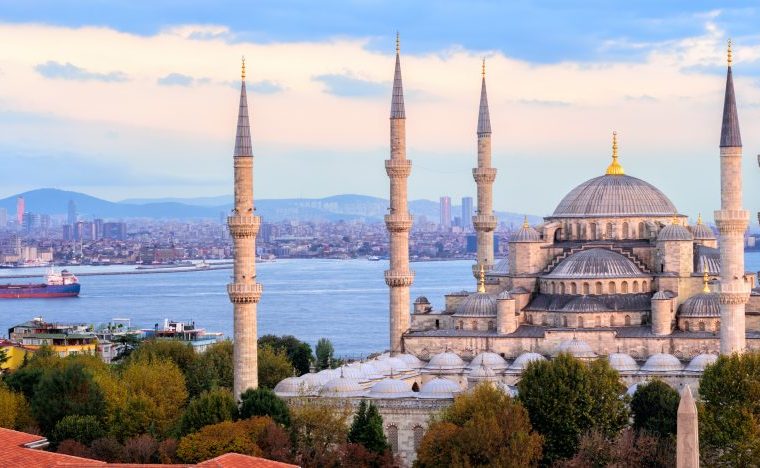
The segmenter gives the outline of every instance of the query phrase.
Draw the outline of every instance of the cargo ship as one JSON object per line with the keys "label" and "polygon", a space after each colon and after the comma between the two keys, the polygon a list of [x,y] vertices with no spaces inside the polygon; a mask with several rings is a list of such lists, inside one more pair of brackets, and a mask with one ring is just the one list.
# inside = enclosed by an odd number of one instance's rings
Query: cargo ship
{"label": "cargo ship", "polygon": [[0,284],[0,298],[43,298],[74,297],[78,296],[80,291],[80,285],[76,276],[68,271],[63,269],[60,273],[51,270],[45,277],[45,283],[29,284]]}

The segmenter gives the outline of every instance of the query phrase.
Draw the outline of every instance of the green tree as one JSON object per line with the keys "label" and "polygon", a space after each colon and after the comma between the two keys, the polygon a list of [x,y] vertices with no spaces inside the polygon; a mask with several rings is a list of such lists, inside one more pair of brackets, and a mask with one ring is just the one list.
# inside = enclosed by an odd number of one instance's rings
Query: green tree
{"label": "green tree", "polygon": [[0,373],[2,373],[3,369],[3,365],[10,360],[10,356],[9,356],[6,348],[0,348]]}
{"label": "green tree", "polygon": [[634,394],[630,404],[634,422],[634,427],[639,430],[644,430],[656,436],[673,436],[676,432],[677,410],[680,398],[677,392],[664,382],[660,380],[653,380],[639,386]]}
{"label": "green tree", "polygon": [[701,454],[706,465],[733,466],[760,466],[760,379],[760,353],[750,352],[745,354],[721,355],[715,363],[707,367],[700,381],[700,396],[703,403],[699,417],[700,441]]}
{"label": "green tree", "polygon": [[383,431],[383,421],[376,406],[372,403],[367,404],[365,400],[362,400],[356,413],[348,434],[348,442],[360,444],[369,451],[380,454],[385,452],[389,449],[389,445]]}
{"label": "green tree", "polygon": [[259,346],[258,353],[258,376],[259,386],[272,389],[279,382],[284,379],[293,375],[293,367],[284,352],[275,350],[269,346]]}
{"label": "green tree", "polygon": [[138,347],[132,352],[126,361],[127,363],[135,361],[160,359],[168,359],[175,363],[182,373],[186,374],[198,356],[195,352],[190,344],[176,340],[162,339],[143,340]]}
{"label": "green tree", "polygon": [[299,376],[309,372],[311,363],[313,360],[313,354],[310,346],[291,335],[287,335],[280,337],[273,335],[265,335],[260,338],[258,343],[260,347],[269,346],[276,350],[284,351],[295,369],[297,370]]}
{"label": "green tree", "polygon": [[511,467],[536,466],[541,457],[542,437],[533,431],[527,412],[520,403],[514,400],[492,385],[483,384],[478,386],[471,392],[457,396],[451,406],[444,410],[440,418],[432,423],[421,441],[415,466],[421,468],[436,467],[498,466]]}
{"label": "green tree", "polygon": [[49,435],[59,420],[68,415],[94,416],[101,419],[104,415],[106,407],[103,391],[94,381],[92,374],[81,362],[68,361],[61,367],[54,367],[45,371],[36,386],[31,402],[32,411],[44,434]]}
{"label": "green tree", "polygon": [[105,435],[103,426],[97,417],[90,415],[85,416],[75,415],[68,415],[58,421],[52,433],[51,440],[56,444],[66,440],[74,440],[85,445],[89,445],[95,440]]}
{"label": "green tree", "polygon": [[550,464],[557,460],[571,457],[576,453],[581,435],[590,430],[597,430],[606,436],[611,437],[627,424],[628,419],[627,400],[621,397],[625,389],[616,371],[610,367],[608,361],[600,359],[589,363],[582,362],[563,352],[551,361],[539,361],[530,363],[525,371],[518,385],[520,400],[527,410],[533,427],[545,438],[544,449],[544,463]]}
{"label": "green tree", "polygon": [[256,389],[248,389],[241,395],[240,410],[240,415],[241,419],[247,419],[254,416],[268,416],[277,423],[287,427],[290,425],[290,412],[286,403],[271,390],[266,388],[260,388]]}
{"label": "green tree", "polygon": [[231,340],[226,340],[221,342],[213,344],[191,364],[188,371],[185,375],[187,384],[188,391],[191,397],[199,395],[204,391],[211,390],[218,387],[223,388],[232,389],[233,383],[233,348]]}
{"label": "green tree", "polygon": [[238,409],[234,398],[229,390],[225,389],[215,389],[201,394],[200,396],[190,401],[183,414],[180,425],[180,434],[185,435],[194,432],[205,426],[218,423],[224,421],[228,421],[236,419],[238,414]]}
{"label": "green tree", "polygon": [[316,364],[318,370],[329,369],[334,361],[334,348],[330,340],[326,338],[320,338],[317,343],[316,348]]}

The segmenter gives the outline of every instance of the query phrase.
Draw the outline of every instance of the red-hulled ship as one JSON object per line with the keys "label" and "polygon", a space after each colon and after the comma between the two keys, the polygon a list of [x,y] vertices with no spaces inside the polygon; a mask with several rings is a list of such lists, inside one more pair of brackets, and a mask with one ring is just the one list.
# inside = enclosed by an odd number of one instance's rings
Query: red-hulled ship
{"label": "red-hulled ship", "polygon": [[79,295],[80,289],[80,285],[76,276],[68,271],[63,269],[60,273],[51,270],[45,277],[45,283],[29,284],[0,284],[0,298],[43,298],[74,297]]}

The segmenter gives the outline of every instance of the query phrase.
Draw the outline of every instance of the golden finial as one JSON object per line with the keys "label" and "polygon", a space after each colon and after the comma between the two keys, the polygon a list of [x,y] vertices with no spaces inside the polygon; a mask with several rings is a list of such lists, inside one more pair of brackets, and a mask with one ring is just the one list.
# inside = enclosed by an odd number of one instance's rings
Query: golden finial
{"label": "golden finial", "polygon": [[672,220],[672,224],[675,225],[676,225],[680,224],[677,213],[674,213]]}
{"label": "golden finial", "polygon": [[728,41],[727,54],[727,58],[728,66],[730,67],[732,64],[732,41],[729,37]]}
{"label": "golden finial", "polygon": [[396,53],[399,54],[400,52],[400,35],[398,31],[397,30],[396,37]]}
{"label": "golden finial", "polygon": [[483,264],[481,262],[480,266],[479,275],[479,279],[477,292],[480,293],[484,293],[486,292],[485,287],[485,269]]}
{"label": "golden finial", "polygon": [[245,64],[245,58],[243,55],[242,60],[242,70],[241,77],[242,75],[242,80],[245,80],[246,75]]}
{"label": "golden finial", "polygon": [[482,62],[482,77],[485,77],[485,57],[483,57]]}
{"label": "golden finial", "polygon": [[524,216],[524,221],[522,227],[522,228],[526,229],[530,227],[528,221],[527,215]]}
{"label": "golden finial", "polygon": [[701,211],[699,214],[698,212],[697,225],[702,225],[703,223],[701,215]]}
{"label": "golden finial", "polygon": [[709,286],[709,276],[708,271],[707,264],[706,261],[704,265],[703,280],[703,292],[705,293],[709,293],[711,292]]}
{"label": "golden finial", "polygon": [[613,134],[612,149],[613,150],[612,157],[612,162],[608,167],[606,173],[608,175],[624,175],[624,171],[623,167],[619,164],[618,159],[618,155],[617,132],[613,130]]}

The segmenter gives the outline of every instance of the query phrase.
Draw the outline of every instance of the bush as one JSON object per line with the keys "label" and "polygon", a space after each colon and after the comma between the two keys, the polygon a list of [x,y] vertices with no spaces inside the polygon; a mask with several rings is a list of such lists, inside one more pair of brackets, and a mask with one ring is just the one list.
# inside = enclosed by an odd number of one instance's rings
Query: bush
{"label": "bush", "polygon": [[158,443],[155,438],[147,434],[143,434],[129,439],[124,443],[124,453],[125,461],[129,463],[148,464],[157,461],[157,457]]}
{"label": "bush", "polygon": [[93,458],[93,454],[92,450],[85,445],[81,443],[70,439],[59,442],[56,452],[62,454],[70,455],[85,458]]}
{"label": "bush", "polygon": [[205,392],[189,403],[183,414],[180,425],[180,432],[182,436],[196,431],[205,426],[225,421],[237,419],[238,411],[237,405],[230,391],[225,389],[217,389],[209,392]]}
{"label": "bush", "polygon": [[99,419],[91,415],[86,416],[72,415],[68,415],[61,419],[56,425],[52,433],[51,441],[55,443],[70,439],[85,445],[90,445],[94,440],[104,436],[104,429]]}
{"label": "bush", "polygon": [[93,458],[110,463],[118,463],[124,461],[125,455],[124,446],[119,443],[114,437],[104,437],[93,441],[90,448],[92,450]]}
{"label": "bush", "polygon": [[271,390],[264,388],[248,389],[241,395],[240,412],[240,418],[247,419],[253,416],[269,416],[277,423],[287,427],[290,425],[290,412],[286,403]]}

